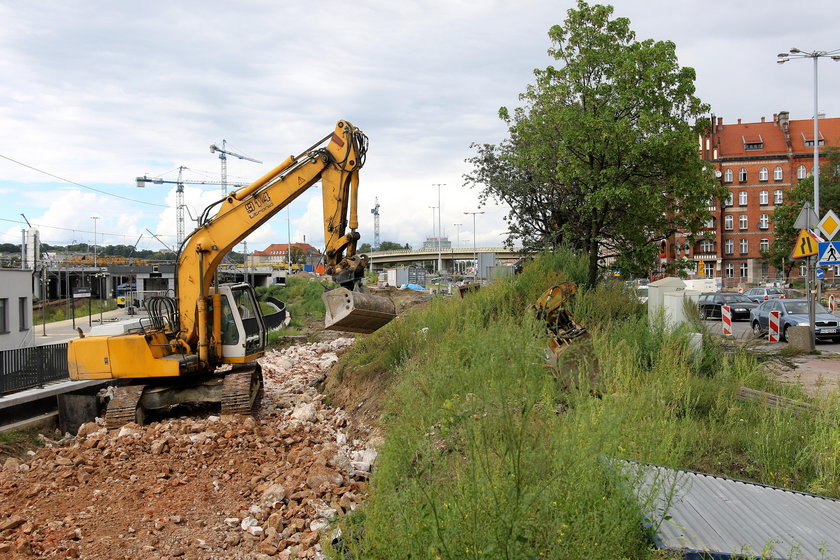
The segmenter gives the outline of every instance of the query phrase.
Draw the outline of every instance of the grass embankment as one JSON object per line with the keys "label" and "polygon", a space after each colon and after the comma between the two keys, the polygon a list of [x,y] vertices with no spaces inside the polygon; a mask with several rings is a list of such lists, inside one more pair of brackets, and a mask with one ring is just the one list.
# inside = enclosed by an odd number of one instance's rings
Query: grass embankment
{"label": "grass embankment", "polygon": [[87,317],[90,311],[90,315],[98,315],[100,311],[104,312],[113,310],[117,308],[115,300],[109,299],[101,300],[93,298],[90,302],[90,310],[86,298],[71,300],[71,309],[68,309],[66,301],[48,304],[46,310],[46,321],[44,321],[44,311],[40,305],[33,306],[33,322],[37,325],[43,322],[50,323],[69,319],[74,316],[77,318]]}
{"label": "grass embankment", "polygon": [[715,473],[840,497],[839,456],[840,428],[834,420],[835,402],[821,402],[824,412],[812,417],[735,400],[735,392],[742,385],[804,399],[796,387],[777,385],[766,379],[756,358],[745,352],[725,354],[707,339],[700,359],[692,355],[684,332],[667,333],[661,326],[648,324],[643,308],[624,296],[619,285],[606,285],[577,295],[573,304],[575,318],[589,328],[592,336],[564,355],[565,363],[554,369],[545,366],[543,329],[525,310],[548,286],[562,280],[582,281],[586,265],[565,253],[537,260],[519,277],[487,287],[463,300],[436,301],[428,310],[405,316],[375,334],[360,340],[345,358],[342,370],[347,384],[356,376],[388,371],[392,386],[383,418],[386,434],[367,507],[343,520],[345,540],[354,558],[605,558],[662,558],[652,550],[636,507],[605,466],[604,458],[624,458]]}
{"label": "grass embankment", "polygon": [[281,336],[303,335],[307,321],[314,319],[324,319],[325,309],[321,297],[325,290],[323,284],[318,281],[311,281],[307,278],[287,277],[286,286],[274,285],[267,288],[257,288],[257,294],[262,299],[269,296],[277,299],[285,303],[287,312],[292,317],[289,326],[269,333],[268,343],[276,342]]}

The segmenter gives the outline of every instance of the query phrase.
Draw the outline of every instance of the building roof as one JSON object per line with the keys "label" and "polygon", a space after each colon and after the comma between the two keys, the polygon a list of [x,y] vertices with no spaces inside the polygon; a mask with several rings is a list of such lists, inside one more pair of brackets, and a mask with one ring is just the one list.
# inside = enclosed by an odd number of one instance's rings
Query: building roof
{"label": "building roof", "polygon": [[[272,244],[262,251],[254,251],[253,254],[259,256],[268,256],[274,254],[287,254],[289,244]],[[298,247],[305,253],[311,254],[312,253],[321,253],[316,248],[306,243],[292,243],[292,247]]]}
{"label": "building roof", "polygon": [[[785,136],[777,114],[772,121],[753,123],[721,124],[715,123],[715,134],[720,157],[742,157],[787,154]],[[789,131],[792,153],[813,154],[813,146],[805,146],[805,141],[813,141],[813,119],[789,120]],[[819,123],[820,135],[825,147],[832,146],[840,146],[840,118],[820,118]],[[756,147],[760,144],[761,148]]]}
{"label": "building roof", "polygon": [[612,466],[618,466],[637,483],[636,494],[646,519],[655,532],[657,547],[684,552],[687,558],[725,558],[740,557],[746,553],[764,558],[793,558],[805,560],[840,557],[840,500],[718,476],[627,461],[613,461]]}

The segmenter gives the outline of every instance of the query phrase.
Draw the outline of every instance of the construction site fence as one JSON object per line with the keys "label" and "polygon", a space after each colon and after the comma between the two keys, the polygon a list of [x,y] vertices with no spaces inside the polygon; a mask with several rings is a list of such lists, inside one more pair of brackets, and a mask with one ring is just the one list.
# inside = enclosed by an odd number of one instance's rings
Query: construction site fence
{"label": "construction site fence", "polygon": [[61,381],[69,379],[67,352],[68,343],[61,343],[0,351],[0,395],[36,387],[41,387],[46,383]]}

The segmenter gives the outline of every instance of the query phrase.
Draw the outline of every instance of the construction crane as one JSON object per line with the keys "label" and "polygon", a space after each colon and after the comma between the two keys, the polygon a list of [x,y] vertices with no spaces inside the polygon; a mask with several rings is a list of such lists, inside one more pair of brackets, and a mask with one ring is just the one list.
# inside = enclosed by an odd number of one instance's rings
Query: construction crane
{"label": "construction crane", "polygon": [[380,215],[379,211],[380,205],[378,202],[378,197],[375,197],[375,205],[371,212],[374,216],[374,249],[379,249],[380,245]]}
{"label": "construction crane", "polygon": [[185,237],[184,214],[184,184],[197,185],[224,185],[224,182],[216,181],[202,181],[184,180],[182,176],[184,170],[189,169],[181,165],[178,169],[178,180],[165,180],[161,178],[144,176],[136,178],[136,185],[141,188],[145,187],[147,183],[156,184],[173,184],[177,185],[176,192],[176,222],[177,226],[176,233],[176,247],[180,248]]}
{"label": "construction crane", "polygon": [[255,159],[230,151],[226,150],[226,140],[223,139],[221,148],[214,144],[210,145],[210,153],[214,153],[218,152],[221,163],[221,184],[222,196],[227,197],[227,155],[233,156],[240,159],[257,163],[263,163],[262,161]]}

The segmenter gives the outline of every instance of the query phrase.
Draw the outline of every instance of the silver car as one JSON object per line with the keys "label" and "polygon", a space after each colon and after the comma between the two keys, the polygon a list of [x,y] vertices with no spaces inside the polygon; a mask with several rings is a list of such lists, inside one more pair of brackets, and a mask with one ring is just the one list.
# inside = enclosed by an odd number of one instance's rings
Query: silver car
{"label": "silver car", "polygon": [[[780,340],[787,340],[787,329],[792,326],[809,326],[808,302],[804,299],[772,299],[762,303],[752,310],[750,316],[750,321],[754,334],[759,335],[769,330],[769,312],[778,310],[780,314]],[[815,320],[815,337],[820,340],[831,340],[840,343],[840,327],[838,327],[838,318],[832,314],[817,302],[814,307],[816,311]]]}

